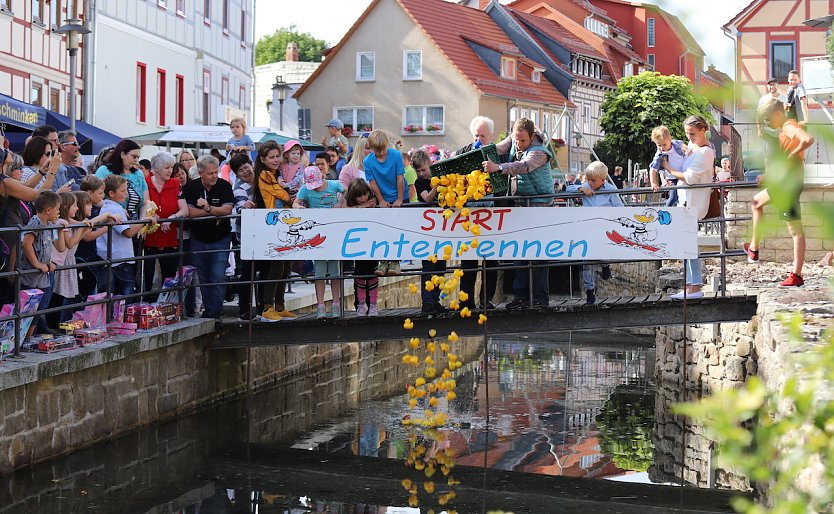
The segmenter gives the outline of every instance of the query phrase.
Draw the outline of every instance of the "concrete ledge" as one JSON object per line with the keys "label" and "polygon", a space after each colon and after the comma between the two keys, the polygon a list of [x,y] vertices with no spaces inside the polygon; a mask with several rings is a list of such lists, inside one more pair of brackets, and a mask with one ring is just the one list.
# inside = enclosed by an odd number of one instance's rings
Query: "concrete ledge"
{"label": "concrete ledge", "polygon": [[0,363],[0,391],[10,389],[62,374],[81,371],[125,358],[138,353],[150,351],[184,342],[214,332],[215,320],[203,319],[187,319],[174,324],[147,332],[140,332],[135,335],[116,337],[92,346],[48,354],[23,352],[21,358],[10,357]]}

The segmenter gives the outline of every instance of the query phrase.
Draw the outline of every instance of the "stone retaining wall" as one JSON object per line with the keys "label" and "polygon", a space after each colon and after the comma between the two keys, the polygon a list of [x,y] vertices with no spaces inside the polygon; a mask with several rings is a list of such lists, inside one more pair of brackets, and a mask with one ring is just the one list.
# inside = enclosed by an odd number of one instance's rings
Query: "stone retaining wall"
{"label": "stone retaining wall", "polygon": [[[404,344],[354,343],[335,345],[307,345],[252,349],[252,367],[247,371],[247,350],[239,349],[205,351],[202,338],[213,332],[213,320],[188,320],[134,339],[123,338],[88,348],[50,355],[28,355],[20,361],[4,361],[0,367],[0,473],[69,452],[158,421],[174,417],[205,404],[240,394],[245,391],[248,378],[254,388],[265,387],[293,375],[321,377],[323,381],[312,380],[309,390],[293,392],[294,396],[318,405],[323,397],[327,402],[355,400],[365,390],[395,394],[416,372],[416,368],[402,366],[399,361],[408,347]],[[457,351],[463,359],[473,359],[480,350],[480,339],[469,339]],[[399,306],[409,300],[408,296],[400,298],[402,287],[384,289],[379,295],[387,301],[395,294]],[[339,374],[316,375],[333,363],[352,363]],[[280,413],[283,418],[299,414],[294,411]],[[290,399],[285,398],[279,405],[285,405]]]}
{"label": "stone retaining wall", "polygon": [[[818,261],[829,251],[834,250],[834,240],[823,238],[821,226],[822,220],[811,215],[811,203],[834,203],[834,186],[806,184],[801,199],[803,222],[806,234],[806,259],[809,263]],[[763,260],[789,263],[793,261],[792,240],[784,224],[780,224],[777,232],[766,236],[761,247]],[[750,201],[759,189],[732,189],[729,193],[727,208],[728,216],[751,216]],[[750,239],[751,221],[727,223],[727,248],[739,248]],[[773,206],[766,206],[765,214],[775,214]],[[776,219],[775,215],[770,219]]]}
{"label": "stone retaining wall", "polygon": [[[731,470],[711,469],[712,454],[710,444],[699,427],[670,413],[668,408],[673,402],[684,401],[682,390],[686,388],[686,401],[727,388],[739,388],[751,376],[758,375],[769,391],[780,391],[787,377],[796,376],[791,359],[820,342],[823,331],[834,317],[834,307],[826,287],[762,290],[758,295],[758,313],[751,322],[700,326],[691,324],[684,335],[684,327],[660,327],[657,331],[657,354],[656,378],[659,389],[678,392],[669,394],[669,401],[656,404],[658,424],[654,472],[656,477],[680,477],[680,458],[685,436],[686,448],[683,471],[686,482],[693,485],[706,486],[711,479],[715,485],[737,489],[750,489],[749,481]],[[780,318],[793,313],[800,313],[804,316],[802,341],[791,341]],[[821,395],[831,395],[832,391],[820,391]]]}
{"label": "stone retaining wall", "polygon": [[[0,512],[85,512],[92,508],[117,504],[132,512],[174,512],[200,502],[215,493],[215,484],[208,470],[215,466],[218,456],[249,443],[271,444],[297,440],[297,435],[357,409],[361,402],[369,398],[382,398],[403,394],[405,381],[411,379],[415,368],[402,366],[398,350],[406,345],[389,344],[387,348],[371,343],[350,345],[340,358],[324,360],[321,366],[307,373],[290,376],[247,397],[226,402],[215,408],[131,432],[97,448],[95,452],[79,452],[56,460],[32,473],[16,473],[5,476],[0,487]],[[480,355],[482,344],[477,337],[459,342],[460,353],[471,357]],[[473,371],[464,366],[458,379],[460,389],[473,380]],[[163,488],[149,488],[149,484],[163,484],[175,481],[180,487],[170,491]],[[321,443],[320,435],[315,433],[315,439]]]}

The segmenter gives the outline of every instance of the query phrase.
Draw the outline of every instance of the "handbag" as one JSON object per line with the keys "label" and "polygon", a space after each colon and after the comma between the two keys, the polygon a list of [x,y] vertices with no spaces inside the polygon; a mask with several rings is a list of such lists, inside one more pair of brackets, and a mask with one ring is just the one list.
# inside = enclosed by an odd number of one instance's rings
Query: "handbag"
{"label": "handbag", "polygon": [[721,208],[721,196],[719,188],[713,188],[710,193],[709,204],[708,209],[706,214],[701,220],[716,218],[720,217],[722,213]]}

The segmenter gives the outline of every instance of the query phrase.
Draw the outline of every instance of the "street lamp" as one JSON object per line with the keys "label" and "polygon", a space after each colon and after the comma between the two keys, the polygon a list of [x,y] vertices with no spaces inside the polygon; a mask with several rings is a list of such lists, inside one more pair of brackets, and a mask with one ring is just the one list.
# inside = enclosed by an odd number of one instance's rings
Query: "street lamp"
{"label": "street lamp", "polygon": [[75,113],[75,94],[76,64],[76,57],[79,46],[78,36],[91,33],[91,30],[84,25],[80,19],[72,18],[66,20],[65,24],[54,31],[58,33],[66,35],[67,45],[67,49],[69,53],[70,78],[69,82],[70,94],[69,116],[70,120],[70,130],[75,131],[76,114]]}
{"label": "street lamp", "polygon": [[276,90],[277,92],[279,104],[279,130],[283,132],[283,105],[286,98],[287,91],[291,88],[288,83],[284,81],[282,75],[277,75],[274,83],[272,87],[273,91],[273,98],[275,95]]}

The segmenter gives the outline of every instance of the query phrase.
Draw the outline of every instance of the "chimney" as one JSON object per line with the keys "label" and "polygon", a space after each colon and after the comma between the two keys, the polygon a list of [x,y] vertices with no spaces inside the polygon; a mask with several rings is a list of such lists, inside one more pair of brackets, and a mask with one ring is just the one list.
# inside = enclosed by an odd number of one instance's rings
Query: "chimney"
{"label": "chimney", "polygon": [[297,44],[294,42],[290,42],[287,46],[285,58],[285,62],[286,61],[294,62],[299,61],[299,52]]}

